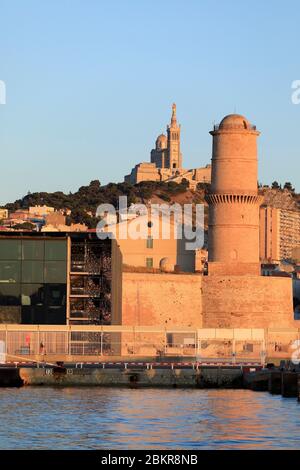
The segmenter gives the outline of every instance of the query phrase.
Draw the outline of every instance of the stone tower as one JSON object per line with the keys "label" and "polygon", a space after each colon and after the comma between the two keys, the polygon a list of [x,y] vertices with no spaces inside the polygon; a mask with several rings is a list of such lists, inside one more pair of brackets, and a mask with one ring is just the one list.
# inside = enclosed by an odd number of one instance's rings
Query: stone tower
{"label": "stone tower", "polygon": [[168,168],[168,156],[167,139],[166,135],[162,134],[161,135],[160,134],[156,140],[156,142],[155,149],[151,149],[151,163],[154,163],[156,166],[156,168]]}
{"label": "stone tower", "polygon": [[209,264],[209,274],[238,275],[260,275],[259,252],[259,211],[260,199],[257,188],[257,138],[259,134],[255,126],[251,125],[247,119],[240,115],[233,114],[225,117],[210,133],[213,137],[212,164],[212,181],[210,194],[206,197],[209,204],[209,238],[208,242]]}
{"label": "stone tower", "polygon": [[168,152],[169,168],[173,170],[174,169],[182,168],[182,156],[180,150],[180,125],[177,124],[176,110],[176,106],[175,102],[172,106],[172,112],[171,123],[167,127]]}

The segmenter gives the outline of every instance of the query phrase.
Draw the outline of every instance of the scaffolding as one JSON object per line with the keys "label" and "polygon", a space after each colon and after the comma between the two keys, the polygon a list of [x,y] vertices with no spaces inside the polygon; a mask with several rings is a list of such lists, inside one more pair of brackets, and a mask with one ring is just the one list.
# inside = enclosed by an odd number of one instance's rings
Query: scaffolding
{"label": "scaffolding", "polygon": [[111,272],[111,246],[107,241],[97,240],[86,239],[78,241],[71,240],[70,265],[70,273],[69,277],[70,287],[69,299],[70,311],[70,316],[69,321],[71,325],[81,324],[108,325],[111,321],[111,281],[112,277]]}

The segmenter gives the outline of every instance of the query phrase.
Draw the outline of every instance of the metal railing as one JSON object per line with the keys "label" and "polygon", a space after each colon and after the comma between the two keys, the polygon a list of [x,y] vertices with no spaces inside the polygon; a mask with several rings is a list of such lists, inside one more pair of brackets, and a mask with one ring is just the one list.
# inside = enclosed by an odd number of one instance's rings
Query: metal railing
{"label": "metal railing", "polygon": [[[257,126],[256,125],[246,124],[244,126],[237,124],[236,125],[234,124],[230,125],[226,124],[226,128],[225,126],[224,129],[238,129],[251,130],[255,131],[257,130]],[[216,131],[224,128],[219,124],[215,124],[213,127],[213,130]]]}
{"label": "metal railing", "polygon": [[6,354],[7,361],[35,360],[60,358],[64,361],[78,356],[81,360],[93,358],[102,359],[116,357],[179,358],[186,358],[191,357],[198,361],[207,362],[229,362],[236,363],[245,361],[254,362],[263,362],[267,359],[290,359],[295,352],[295,343],[300,337],[298,329],[285,330],[241,329],[212,329],[174,328],[167,329],[159,327],[133,327],[112,325],[108,326],[55,326],[33,325],[0,325],[0,340],[1,352]]}

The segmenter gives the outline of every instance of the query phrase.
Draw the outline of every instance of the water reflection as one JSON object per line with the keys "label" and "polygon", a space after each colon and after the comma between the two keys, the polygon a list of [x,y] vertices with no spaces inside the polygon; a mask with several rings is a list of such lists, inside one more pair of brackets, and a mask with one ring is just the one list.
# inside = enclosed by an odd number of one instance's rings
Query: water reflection
{"label": "water reflection", "polygon": [[20,389],[0,389],[0,408],[2,426],[0,432],[0,449],[7,449],[152,449],[236,449],[300,448],[300,438],[297,433],[300,422],[300,406],[295,399],[283,399],[279,396],[242,390],[178,390],[95,388],[22,388]]}

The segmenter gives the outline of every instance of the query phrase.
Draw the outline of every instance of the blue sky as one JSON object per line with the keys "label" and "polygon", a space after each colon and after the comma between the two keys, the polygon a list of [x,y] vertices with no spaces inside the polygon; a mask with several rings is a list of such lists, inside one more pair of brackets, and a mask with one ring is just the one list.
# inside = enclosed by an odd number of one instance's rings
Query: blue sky
{"label": "blue sky", "polygon": [[276,179],[282,182],[290,180],[300,192],[299,163],[300,105],[293,105],[291,99],[291,82],[300,78],[299,31],[299,3],[295,1],[277,1],[271,0],[244,2],[236,0],[179,0],[0,0],[1,23],[0,34],[0,79],[6,82],[7,104],[0,106],[0,157],[1,165],[0,204],[22,197],[29,191],[72,191],[96,178],[103,183],[121,181],[136,163],[149,160],[150,151],[158,134],[162,132],[169,121],[172,103],[176,101],[178,118],[182,126],[182,149],[185,167],[190,168],[207,164],[211,157],[211,137],[208,132],[225,115],[235,111],[248,117],[262,132],[259,144],[259,181],[269,183]]}

